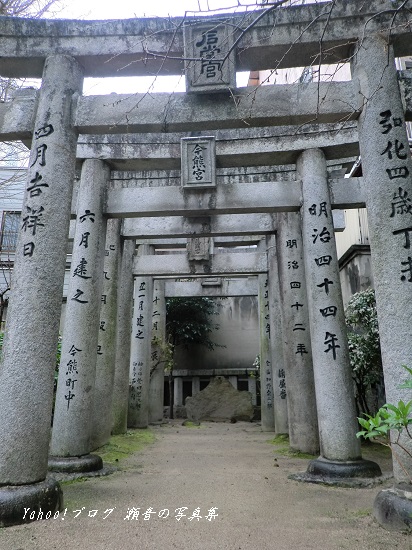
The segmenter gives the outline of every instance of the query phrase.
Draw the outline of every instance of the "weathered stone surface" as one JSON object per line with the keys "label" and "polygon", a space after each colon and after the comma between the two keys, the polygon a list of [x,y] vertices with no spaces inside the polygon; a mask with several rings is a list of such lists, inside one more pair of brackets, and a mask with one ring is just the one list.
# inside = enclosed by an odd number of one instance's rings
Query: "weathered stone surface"
{"label": "weathered stone surface", "polygon": [[375,499],[373,509],[374,515],[378,522],[387,530],[405,531],[412,532],[412,486],[409,484],[400,484],[389,489],[380,491]]}
{"label": "weathered stone surface", "polygon": [[33,144],[25,197],[22,209],[21,227],[16,249],[13,273],[13,287],[8,310],[9,315],[0,370],[0,472],[0,485],[17,485],[33,483],[44,480],[47,473],[47,462],[53,394],[53,383],[67,245],[77,136],[71,125],[70,112],[73,96],[80,91],[82,83],[81,68],[74,59],[67,56],[57,55],[48,59],[45,65],[35,124],[36,132]]}
{"label": "weathered stone surface", "polygon": [[188,419],[197,421],[201,420],[222,421],[234,419],[247,421],[251,420],[253,416],[252,397],[249,392],[235,390],[231,383],[225,377],[214,377],[206,388],[193,397],[187,397],[185,403]]}
{"label": "weathered stone surface", "polygon": [[184,56],[186,60],[185,66],[186,88],[188,92],[224,92],[228,93],[230,89],[236,87],[236,68],[233,29],[230,23],[223,19],[221,21],[215,20],[211,23],[203,18],[203,21],[183,25],[184,45]]}
{"label": "weathered stone surface", "polygon": [[114,384],[113,389],[112,412],[113,423],[112,432],[113,435],[127,432],[128,393],[129,381],[131,326],[134,282],[131,271],[135,246],[135,242],[126,240],[122,244],[122,248],[118,294],[117,336],[116,339],[116,358]]}
{"label": "weathered stone surface", "polygon": [[315,476],[323,476],[327,478],[346,478],[369,477],[378,477],[382,475],[381,469],[375,462],[367,460],[348,461],[342,462],[328,460],[322,457],[310,461],[306,472]]}
{"label": "weathered stone surface", "polygon": [[[272,214],[276,212],[299,211],[301,204],[301,182],[289,181],[287,185],[283,182],[261,182],[250,185],[250,183],[233,183],[229,186],[223,185],[218,185],[215,191],[205,191],[199,194],[187,193],[183,194],[181,188],[177,186],[109,189],[107,201],[106,214],[110,217],[122,217],[183,216],[215,216],[221,214],[232,214],[263,213]],[[365,206],[361,185],[361,178],[345,178],[331,181],[332,208],[360,208]]]}
{"label": "weathered stone surface", "polygon": [[106,184],[109,176],[109,168],[101,161],[90,159],[83,163],[78,201],[77,218],[73,244],[71,268],[67,294],[68,296],[65,312],[64,334],[62,346],[59,374],[55,403],[53,427],[50,452],[52,456],[61,457],[79,456],[88,454],[90,450],[90,417],[93,410],[91,397],[95,385],[100,303],[102,298],[103,266],[106,226],[106,221],[102,215]]}
{"label": "weathered stone surface", "polygon": [[124,238],[162,238],[166,235],[171,238],[180,238],[190,235],[202,237],[214,236],[251,235],[260,235],[268,233],[272,233],[276,231],[276,214],[265,213],[267,214],[236,214],[220,216],[206,217],[198,217],[192,218],[172,216],[168,217],[142,218],[124,218],[122,234]]}
{"label": "weathered stone surface", "polygon": [[301,194],[300,184],[296,182],[290,182],[286,185],[281,182],[271,182],[257,185],[243,184],[235,184],[228,186],[217,186],[216,190],[203,192],[198,194],[188,193],[183,194],[180,186],[166,187],[154,187],[141,189],[129,188],[123,188],[108,191],[106,214],[112,217],[134,217],[169,216],[201,216],[221,214],[258,213],[267,213],[298,210],[300,206]]}
{"label": "weathered stone surface", "polygon": [[[274,400],[272,368],[272,357],[270,343],[270,304],[268,273],[258,275],[258,290],[259,334],[260,375],[261,385],[261,423],[262,431],[275,431]],[[260,250],[266,249],[264,240],[261,247],[257,248]]]}
{"label": "weathered stone surface", "polygon": [[266,236],[266,243],[268,263],[268,286],[269,302],[270,324],[270,336],[269,340],[270,346],[273,392],[273,404],[275,427],[276,434],[284,434],[289,433],[289,427],[287,397],[283,352],[283,342],[284,338],[281,320],[281,308],[280,285],[279,269],[277,257],[277,243],[275,235]]}
{"label": "weathered stone surface", "polygon": [[246,252],[248,253],[220,253],[211,255],[210,269],[205,271],[203,264],[193,266],[184,254],[171,254],[167,256],[167,264],[161,255],[145,255],[134,257],[133,272],[135,275],[150,276],[188,276],[209,274],[220,275],[229,275],[235,273],[249,274],[267,272],[267,265],[266,254],[260,253]]}
{"label": "weathered stone surface", "polygon": [[[228,123],[228,128],[224,127],[223,120],[218,123],[223,127],[212,131],[216,139],[216,175],[217,183],[228,183],[224,177],[241,167],[239,177],[244,176],[244,166],[277,166],[273,171],[265,171],[265,178],[278,180],[279,174],[278,167],[293,164],[302,148],[322,147],[328,161],[360,155],[356,122],[347,121],[343,129],[340,123],[308,123],[299,128],[282,124],[279,111],[275,110],[280,119],[271,119],[273,123],[277,122],[282,125],[273,126],[239,127],[241,120],[233,127],[233,117]],[[78,141],[77,159],[96,158],[103,160],[109,160],[114,170],[119,171],[140,170],[146,173],[145,180],[149,170],[157,173],[156,178],[163,177],[158,171],[173,170],[172,177],[177,183],[181,181],[181,150],[180,141],[188,132],[155,133],[153,128],[147,133],[118,133],[123,126],[114,129],[109,125],[105,130],[101,120],[99,124],[100,134],[81,134]],[[261,103],[261,115],[268,104],[278,104],[279,100],[274,90],[275,86],[264,86],[258,99]],[[212,123],[207,117],[197,133],[204,137],[211,133]],[[150,108],[147,116],[137,122],[134,131],[143,131],[143,125],[148,116],[152,116]],[[211,115],[216,118],[218,105],[216,97]],[[283,100],[286,106],[287,92],[281,89]],[[227,115],[227,101],[221,108]],[[254,121],[248,117],[248,123],[253,125]],[[253,104],[253,115],[256,107],[256,100]],[[113,101],[113,96],[106,100]],[[252,88],[246,88],[250,93]],[[168,180],[170,175],[164,175]]]}
{"label": "weathered stone surface", "polygon": [[[409,240],[411,211],[410,200],[412,193],[411,177],[412,163],[403,113],[404,109],[399,91],[392,48],[388,48],[386,40],[380,36],[362,42],[362,46],[357,53],[353,68],[355,81],[359,83],[359,97],[364,97],[376,90],[365,104],[359,119],[359,132],[368,220],[371,248],[371,257],[376,299],[386,396],[388,403],[408,402],[412,397],[412,390],[400,389],[399,384],[404,378],[405,372],[401,365],[412,365],[412,326],[410,322],[412,311],[411,293],[412,269]],[[408,451],[397,450],[398,460],[393,461],[394,475],[397,482],[407,481],[408,477],[405,472],[412,468],[412,444],[407,436],[401,435],[399,443]]]}
{"label": "weathered stone surface", "polygon": [[165,281],[165,297],[181,297],[210,296],[223,297],[246,296],[257,296],[258,292],[257,281],[257,277],[249,277],[240,279],[227,279],[229,278],[220,279],[220,284],[207,286],[204,279],[199,279],[191,281],[181,281],[169,279]]}
{"label": "weathered stone surface", "polygon": [[185,137],[181,139],[181,182],[183,187],[196,189],[207,187],[216,187],[216,138],[213,136],[205,136],[203,137]]}
{"label": "weathered stone surface", "polygon": [[[243,214],[217,215],[209,217],[199,217],[191,218],[174,216],[146,218],[127,218],[123,219],[122,236],[129,239],[133,238],[162,239],[166,234],[170,238],[183,238],[187,236],[216,237],[229,237],[245,235],[262,235],[276,233],[277,227],[276,214],[265,213],[267,214]],[[335,232],[345,230],[345,219],[343,210],[332,210]],[[351,178],[351,180],[359,180],[359,178]]]}
{"label": "weathered stone surface", "polygon": [[[353,93],[352,82],[320,82],[308,83],[304,88],[295,84],[288,84],[273,86],[251,87],[237,88],[235,102],[231,96],[220,94],[216,97],[212,94],[206,94],[200,102],[197,95],[175,92],[171,98],[169,93],[144,94],[115,94],[96,96],[84,96],[79,99],[74,122],[79,132],[83,134],[105,134],[109,125],[111,133],[144,132],[161,132],[166,122],[169,132],[181,132],[254,126],[298,125],[308,123],[337,123],[341,120],[355,120],[357,116],[357,99]],[[268,104],[276,104],[276,109],[268,110]],[[319,94],[325,99],[319,103]],[[312,146],[320,147],[319,142]],[[326,141],[331,144],[329,136]],[[341,139],[336,135],[337,142]],[[285,164],[284,158],[280,163]]]}
{"label": "weathered stone surface", "polygon": [[[200,19],[186,15],[182,18],[155,18],[97,21],[60,20],[2,17],[0,21],[0,31],[2,42],[1,74],[10,77],[40,77],[45,57],[58,51],[69,53],[78,59],[83,66],[86,76],[133,76],[181,74],[183,61],[183,24]],[[352,44],[365,34],[377,32],[390,33],[399,57],[410,54],[410,38],[407,6],[396,10],[396,24],[393,24],[394,9],[400,7],[391,0],[371,0],[361,3],[357,0],[346,0],[335,4],[332,13],[328,3],[323,2],[270,10],[262,17],[260,12],[239,13],[230,15],[230,23],[234,29],[249,29],[240,36],[235,49],[238,71],[269,69],[287,67],[301,67],[311,65],[319,54],[319,37],[322,36],[324,62],[336,62],[350,58]],[[220,14],[207,20],[214,24],[222,18]]]}
{"label": "weathered stone surface", "polygon": [[92,454],[88,454],[78,457],[74,456],[64,457],[49,457],[48,466],[49,471],[56,472],[77,473],[81,472],[82,473],[100,470],[103,468],[103,462],[100,456]]}
{"label": "weathered stone surface", "polygon": [[[147,428],[149,421],[149,388],[150,382],[151,348],[153,301],[153,279],[150,277],[136,277],[134,283],[134,302],[130,358],[129,385],[128,427],[137,428]],[[142,248],[144,253],[148,251],[145,244],[138,249]]]}
{"label": "weathered stone surface", "polygon": [[107,224],[105,248],[103,290],[100,311],[100,320],[96,369],[96,375],[93,399],[93,409],[91,441],[91,451],[107,443],[110,437],[112,425],[112,405],[115,369],[115,363],[117,328],[117,291],[119,270],[120,248],[120,220],[108,219]]}
{"label": "weathered stone surface", "polygon": [[192,237],[187,239],[187,256],[189,261],[210,261],[210,237]]}
{"label": "weathered stone surface", "polygon": [[39,92],[30,88],[24,88],[15,93],[12,101],[2,102],[0,106],[0,132],[3,139],[26,139],[31,140],[34,129],[35,121],[36,104],[38,100]]}
{"label": "weathered stone surface", "polygon": [[[282,302],[282,325],[284,346],[283,351],[287,389],[287,397],[289,428],[289,442],[291,449],[313,454],[319,453],[319,442],[316,403],[309,324],[309,313],[307,301],[306,283],[302,244],[301,219],[299,213],[285,213],[279,215],[278,255]],[[291,304],[303,304],[300,309],[290,307]],[[296,353],[299,349],[303,353]]]}
{"label": "weathered stone surface", "polygon": [[49,478],[41,482],[32,484],[13,486],[7,486],[0,488],[0,527],[4,527],[26,523],[43,519],[48,519],[56,514],[56,518],[63,506],[63,494],[59,483],[53,479]]}
{"label": "weathered stone surface", "polygon": [[149,397],[149,423],[160,423],[163,419],[164,387],[164,363],[158,363],[161,356],[161,347],[160,342],[164,342],[166,338],[166,311],[165,288],[165,281],[161,280],[155,280],[153,284],[152,328],[152,339],[156,338],[159,343],[155,345],[151,344],[151,359],[150,374]]}
{"label": "weathered stone surface", "polygon": [[[302,153],[298,163],[298,171],[301,175],[303,192],[302,219],[303,254],[306,280],[313,365],[319,429],[320,449],[322,457],[334,461],[353,461],[361,458],[360,442],[356,437],[357,425],[347,341],[338,265],[335,245],[325,159],[322,150],[307,150]],[[291,306],[296,308],[297,313],[304,304],[296,303]],[[300,354],[308,353],[300,346],[296,351]]]}

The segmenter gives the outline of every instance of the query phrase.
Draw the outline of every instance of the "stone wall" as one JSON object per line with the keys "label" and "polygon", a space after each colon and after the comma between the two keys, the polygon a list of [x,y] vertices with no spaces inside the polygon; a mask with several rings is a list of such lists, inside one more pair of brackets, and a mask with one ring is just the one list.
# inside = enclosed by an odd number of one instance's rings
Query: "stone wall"
{"label": "stone wall", "polygon": [[340,279],[342,291],[343,302],[345,307],[353,294],[374,286],[371,261],[370,249],[370,245],[352,245],[344,255],[339,259],[340,271]]}

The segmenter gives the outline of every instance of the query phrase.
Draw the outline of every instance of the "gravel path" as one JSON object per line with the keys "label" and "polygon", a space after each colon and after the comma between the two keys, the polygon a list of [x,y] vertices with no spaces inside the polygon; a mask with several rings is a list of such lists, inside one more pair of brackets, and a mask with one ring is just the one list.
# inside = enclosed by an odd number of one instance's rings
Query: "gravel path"
{"label": "gravel path", "polygon": [[[379,527],[371,516],[372,502],[380,488],[364,489],[331,488],[288,480],[287,474],[306,470],[307,460],[278,456],[276,461],[274,447],[267,442],[273,434],[261,433],[259,425],[239,422],[235,424],[205,423],[198,427],[185,427],[177,423],[152,428],[157,440],[142,451],[131,456],[122,464],[123,470],[107,477],[91,479],[64,486],[66,516],[0,530],[0,550],[128,550],[161,549],[206,550],[210,549],[251,550],[271,549],[278,550],[355,550],[412,549],[412,537],[398,533],[392,534]],[[178,521],[179,509],[182,516]]]}

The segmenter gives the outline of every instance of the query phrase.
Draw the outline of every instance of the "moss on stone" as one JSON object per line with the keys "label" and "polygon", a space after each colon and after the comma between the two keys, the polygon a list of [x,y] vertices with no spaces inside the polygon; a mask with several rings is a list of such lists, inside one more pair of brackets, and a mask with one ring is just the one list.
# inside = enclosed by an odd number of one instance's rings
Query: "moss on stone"
{"label": "moss on stone", "polygon": [[75,484],[82,483],[88,480],[88,478],[86,477],[78,477],[78,478],[66,480],[62,480],[58,482],[61,484],[67,486]]}
{"label": "moss on stone", "polygon": [[111,437],[109,442],[95,451],[94,454],[98,454],[106,464],[118,465],[120,461],[126,458],[132,454],[141,450],[145,446],[154,442],[155,438],[154,434],[149,429],[136,429],[128,431],[124,434],[116,435]]}
{"label": "moss on stone", "polygon": [[268,443],[275,445],[284,444],[288,442],[289,440],[289,436],[286,434],[278,434],[280,435],[276,435],[273,439],[268,440]]}
{"label": "moss on stone", "polygon": [[272,439],[268,440],[268,444],[269,443],[275,446],[275,453],[278,455],[287,457],[292,458],[309,459],[313,459],[315,455],[310,454],[292,450],[288,445],[289,440],[289,436],[286,434],[279,434]]}

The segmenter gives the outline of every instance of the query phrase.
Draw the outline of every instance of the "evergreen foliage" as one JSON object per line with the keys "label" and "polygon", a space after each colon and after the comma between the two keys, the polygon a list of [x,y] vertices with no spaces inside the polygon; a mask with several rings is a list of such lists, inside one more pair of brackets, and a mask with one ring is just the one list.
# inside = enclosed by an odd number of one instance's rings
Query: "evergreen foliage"
{"label": "evergreen foliage", "polygon": [[198,344],[204,346],[208,349],[213,350],[220,345],[210,340],[209,335],[215,330],[219,330],[219,325],[213,322],[213,316],[219,315],[219,308],[216,302],[210,298],[204,297],[181,298],[175,297],[173,298],[168,298],[166,302],[166,330],[169,342],[174,346],[182,345],[187,348],[189,344]]}
{"label": "evergreen foliage", "polygon": [[383,381],[383,375],[378,322],[376,308],[375,294],[373,289],[368,289],[352,295],[345,312],[345,320],[348,330],[348,343],[351,368],[356,390],[356,402],[359,414],[364,413],[371,414],[367,399],[367,392]]}

